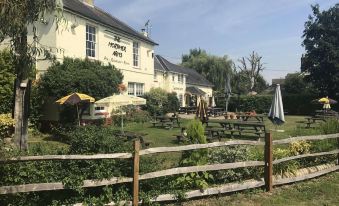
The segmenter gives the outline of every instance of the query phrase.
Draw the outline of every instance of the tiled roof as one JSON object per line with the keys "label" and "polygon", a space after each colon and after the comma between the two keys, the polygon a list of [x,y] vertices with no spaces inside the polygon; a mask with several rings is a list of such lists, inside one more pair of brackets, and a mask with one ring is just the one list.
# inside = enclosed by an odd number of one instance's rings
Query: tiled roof
{"label": "tiled roof", "polygon": [[155,55],[154,65],[154,69],[160,71],[168,72],[185,74],[186,76],[186,82],[187,84],[204,86],[213,87],[214,85],[210,82],[203,76],[196,71],[196,70],[189,68],[183,67],[179,65],[174,64],[170,62],[161,56],[159,55]]}
{"label": "tiled roof", "polygon": [[198,88],[193,86],[189,86],[191,87],[186,87],[186,93],[188,93],[192,95],[205,95],[206,93]]}
{"label": "tiled roof", "polygon": [[114,17],[110,14],[95,6],[90,6],[85,4],[78,0],[63,0],[63,4],[64,8],[85,17],[98,22],[119,31],[123,33],[128,34],[138,39],[154,45],[159,45],[156,43],[151,39],[145,36],[132,28],[123,22]]}

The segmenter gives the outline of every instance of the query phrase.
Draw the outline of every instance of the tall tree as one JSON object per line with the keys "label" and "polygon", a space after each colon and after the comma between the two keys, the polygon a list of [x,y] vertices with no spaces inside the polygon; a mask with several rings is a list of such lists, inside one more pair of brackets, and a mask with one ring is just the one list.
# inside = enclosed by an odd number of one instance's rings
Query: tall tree
{"label": "tall tree", "polygon": [[318,88],[322,94],[326,93],[331,96],[338,95],[339,87],[339,4],[337,4],[325,11],[319,11],[319,5],[315,5],[311,6],[313,14],[308,17],[308,21],[305,22],[305,28],[303,32],[303,40],[302,44],[305,48],[306,52],[301,59],[301,71],[309,72],[308,80],[314,83],[314,86]]}
{"label": "tall tree", "polygon": [[249,57],[243,57],[237,61],[241,64],[236,67],[240,70],[240,72],[248,78],[250,82],[250,91],[254,91],[254,89],[258,80],[260,76],[260,71],[261,73],[264,69],[264,67],[262,61],[262,56],[261,56],[257,53],[253,51],[252,54],[249,55]]}
{"label": "tall tree", "polygon": [[226,78],[227,76],[232,74],[232,61],[226,56],[220,57],[213,55],[207,54],[206,50],[198,49],[191,49],[189,53],[182,56],[182,65],[189,68],[195,69],[199,73],[206,77],[207,80],[214,84],[214,89],[218,91],[223,91],[225,86]]}
{"label": "tall tree", "polygon": [[28,42],[27,38],[28,32],[28,25],[32,25],[34,31],[36,31],[34,23],[43,18],[46,13],[62,10],[62,6],[58,4],[56,0],[0,0],[0,43],[7,39],[10,43],[10,49],[14,59],[15,74],[17,80],[15,86],[15,104],[14,116],[16,124],[15,129],[15,144],[21,149],[26,150],[28,149],[27,142],[27,138],[28,116],[26,107],[29,97],[27,88],[28,76],[36,55],[39,53],[43,52],[43,49],[37,47],[38,40],[33,32],[33,42]]}
{"label": "tall tree", "polygon": [[313,85],[305,80],[305,76],[301,73],[297,72],[295,73],[290,73],[286,75],[284,89],[285,87],[285,92],[291,94],[307,94],[316,93],[315,88],[314,90]]}

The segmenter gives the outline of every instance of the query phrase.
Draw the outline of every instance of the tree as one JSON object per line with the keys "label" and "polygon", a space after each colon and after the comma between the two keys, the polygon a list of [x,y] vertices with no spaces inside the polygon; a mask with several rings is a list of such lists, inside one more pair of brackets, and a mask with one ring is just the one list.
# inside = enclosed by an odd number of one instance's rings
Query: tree
{"label": "tree", "polygon": [[206,77],[206,79],[210,81],[214,85],[214,89],[218,91],[223,91],[225,86],[226,78],[227,76],[232,74],[232,61],[226,56],[220,57],[212,55],[207,54],[206,50],[196,49],[191,49],[189,53],[182,56],[182,66],[194,69],[199,73]]}
{"label": "tree", "polygon": [[301,73],[297,72],[295,73],[290,73],[286,75],[284,89],[285,87],[285,92],[291,94],[306,94],[315,93],[314,88],[313,90],[312,84],[306,81],[304,76]]}
{"label": "tree", "polygon": [[87,59],[74,59],[65,57],[62,63],[58,62],[52,65],[37,83],[40,91],[46,97],[60,98],[73,92],[84,93],[93,97],[96,99],[100,99],[111,95],[115,93],[119,92],[119,86],[123,79],[123,74],[111,64],[107,65],[103,65],[100,61],[94,61]]}
{"label": "tree", "polygon": [[241,64],[236,67],[240,70],[241,74],[248,78],[250,83],[249,85],[250,91],[254,91],[254,89],[258,81],[260,74],[264,69],[263,63],[261,62],[262,58],[262,56],[259,56],[259,54],[253,51],[252,54],[251,53],[249,57],[243,57],[237,61]]}
{"label": "tree", "polygon": [[308,21],[305,22],[305,28],[303,32],[303,37],[304,39],[302,43],[306,51],[301,60],[301,71],[310,73],[307,80],[313,83],[313,84],[323,95],[327,94],[331,96],[338,95],[339,87],[339,15],[339,4],[337,4],[325,11],[319,11],[319,5],[315,5],[311,6],[313,13],[314,14],[309,16]]}
{"label": "tree", "polygon": [[[94,61],[87,59],[78,59],[64,58],[63,63],[57,62],[52,65],[36,84],[37,90],[37,96],[41,98],[35,101],[41,106],[51,97],[55,100],[74,92],[84,93],[93,97],[97,100],[119,92],[119,84],[121,84],[123,77],[122,73],[112,65],[104,65],[99,61]],[[41,108],[36,110],[42,110]]]}
{"label": "tree", "polygon": [[27,105],[29,101],[29,92],[26,85],[29,74],[36,55],[43,53],[44,49],[38,46],[38,40],[34,32],[33,33],[33,42],[28,43],[27,39],[28,29],[27,25],[33,25],[33,32],[35,29],[34,23],[41,19],[47,13],[54,11],[59,11],[63,8],[54,0],[33,0],[35,1],[27,0],[0,0],[0,43],[7,39],[10,41],[10,48],[14,61],[15,74],[17,80],[15,86],[15,107],[14,116],[16,124],[15,129],[15,142],[19,149],[27,150],[28,148],[27,142],[28,112]]}
{"label": "tree", "polygon": [[0,108],[0,113],[10,113],[13,106],[12,97],[13,99],[13,83],[15,79],[15,73],[13,65],[13,60],[12,56],[8,50],[3,50],[5,51],[0,51],[0,103],[1,101]]}
{"label": "tree", "polygon": [[[233,93],[242,94],[246,94],[251,91],[251,81],[249,76],[247,72],[245,71],[238,71],[234,76],[232,83],[233,88],[234,88]],[[255,92],[260,93],[263,91],[268,87],[267,83],[261,74],[259,74],[256,78],[256,82],[254,88],[252,88],[252,91],[257,91]]]}

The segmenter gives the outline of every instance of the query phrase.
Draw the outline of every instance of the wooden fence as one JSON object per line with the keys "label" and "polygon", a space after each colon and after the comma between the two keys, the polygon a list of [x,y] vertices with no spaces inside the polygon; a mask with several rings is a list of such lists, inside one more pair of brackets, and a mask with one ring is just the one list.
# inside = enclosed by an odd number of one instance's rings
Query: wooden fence
{"label": "wooden fence", "polygon": [[[195,144],[182,146],[168,147],[159,147],[140,150],[140,143],[138,140],[134,142],[134,153],[97,154],[95,155],[56,155],[34,156],[25,156],[4,160],[0,160],[1,164],[11,163],[16,162],[33,161],[60,160],[86,160],[109,159],[133,159],[133,177],[113,177],[109,179],[99,180],[84,180],[82,187],[86,188],[132,182],[133,184],[133,205],[139,205],[139,181],[166,176],[195,172],[222,170],[258,166],[264,166],[264,177],[260,180],[251,180],[240,183],[233,183],[213,188],[209,188],[203,191],[196,190],[185,193],[187,198],[231,192],[247,189],[265,186],[266,191],[272,191],[273,186],[304,180],[322,175],[339,169],[338,164],[317,172],[296,177],[277,179],[273,180],[273,165],[292,160],[308,157],[313,157],[333,154],[337,154],[339,163],[339,148],[332,151],[299,155],[273,160],[273,145],[287,144],[296,141],[305,140],[310,141],[314,140],[337,139],[339,146],[339,133],[328,135],[304,136],[272,141],[272,137],[270,133],[266,133],[264,142],[244,140],[238,140],[223,142],[216,142],[205,144]],[[245,145],[264,146],[265,150],[264,161],[250,161],[229,163],[197,166],[181,167],[152,172],[140,175],[139,170],[140,163],[139,162],[140,156],[160,153],[175,152],[227,146],[230,145]],[[27,192],[32,192],[54,190],[60,190],[65,189],[64,185],[59,181],[54,183],[42,183],[6,186],[0,186],[0,195]],[[176,199],[172,195],[166,194],[158,196],[154,201],[167,201]]]}

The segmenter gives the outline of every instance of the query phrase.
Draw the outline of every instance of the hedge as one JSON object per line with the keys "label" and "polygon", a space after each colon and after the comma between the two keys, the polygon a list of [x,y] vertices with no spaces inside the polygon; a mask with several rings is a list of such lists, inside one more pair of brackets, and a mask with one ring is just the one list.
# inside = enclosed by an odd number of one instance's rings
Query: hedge
{"label": "hedge", "polygon": [[[258,113],[265,113],[269,112],[272,100],[273,95],[257,95],[255,96],[238,96],[231,96],[229,104],[229,111],[240,111],[245,112],[254,110]],[[323,109],[321,104],[315,104],[311,103],[312,100],[319,98],[318,96],[308,95],[304,95],[300,94],[296,95],[287,94],[282,96],[282,100],[283,98],[284,111],[291,115],[310,115],[314,114],[315,110]],[[218,98],[216,104],[217,102],[217,107],[225,108],[225,98]],[[338,110],[338,105],[331,105],[333,110]]]}

